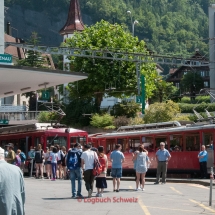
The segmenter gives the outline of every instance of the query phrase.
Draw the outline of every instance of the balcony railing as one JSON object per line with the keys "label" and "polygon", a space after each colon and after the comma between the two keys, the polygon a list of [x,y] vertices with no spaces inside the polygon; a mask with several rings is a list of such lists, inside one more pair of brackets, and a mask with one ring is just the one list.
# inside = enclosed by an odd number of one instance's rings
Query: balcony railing
{"label": "balcony railing", "polygon": [[4,104],[0,106],[0,113],[1,113],[4,112],[2,113],[9,112],[14,112],[27,111],[27,106],[20,106],[10,105]]}
{"label": "balcony railing", "polygon": [[32,120],[37,120],[38,114],[39,116],[40,111],[21,111],[17,112],[13,111],[15,112],[0,112],[0,119],[3,119],[11,121],[15,121]]}

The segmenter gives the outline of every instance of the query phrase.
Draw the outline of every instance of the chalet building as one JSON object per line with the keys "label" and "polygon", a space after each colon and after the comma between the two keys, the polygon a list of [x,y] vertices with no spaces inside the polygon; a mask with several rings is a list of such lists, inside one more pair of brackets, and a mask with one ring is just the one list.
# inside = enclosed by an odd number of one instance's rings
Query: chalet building
{"label": "chalet building", "polygon": [[179,90],[180,88],[180,83],[184,75],[188,73],[189,72],[195,72],[201,76],[203,78],[204,82],[204,87],[206,88],[210,88],[210,75],[209,70],[210,72],[209,65],[208,67],[209,62],[205,57],[200,54],[198,50],[197,50],[195,54],[189,59],[196,60],[198,63],[198,60],[204,61],[205,66],[203,65],[201,66],[195,65],[191,67],[192,66],[182,66],[176,69],[172,68],[173,69],[170,69],[168,78],[165,80],[168,82],[172,82]]}

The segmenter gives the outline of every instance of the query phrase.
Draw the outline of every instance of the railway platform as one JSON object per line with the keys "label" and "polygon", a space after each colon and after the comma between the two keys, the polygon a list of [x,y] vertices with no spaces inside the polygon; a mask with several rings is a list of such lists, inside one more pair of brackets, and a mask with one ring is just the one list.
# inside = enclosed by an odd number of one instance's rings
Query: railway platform
{"label": "railway platform", "polygon": [[[210,186],[210,179],[197,179],[189,178],[191,179],[187,178],[183,179],[184,178],[168,178],[166,179],[167,183],[184,183],[199,184],[205,186]],[[135,177],[122,177],[121,180],[124,181],[135,181]],[[155,177],[146,177],[146,182],[155,182]],[[112,180],[112,177],[111,176],[107,176],[107,180]],[[213,181],[213,186],[215,186],[215,178]]]}
{"label": "railway platform", "polygon": [[84,185],[84,180],[82,184],[82,191],[83,199],[71,199],[71,184],[70,180],[58,180],[54,181],[38,179],[37,180],[25,178],[26,192],[26,204],[25,206],[27,215],[44,215],[48,214],[57,215],[61,214],[86,215],[116,215],[120,214],[127,215],[135,214],[140,215],[182,215],[201,214],[208,215],[215,214],[215,187],[212,188],[213,195],[212,206],[209,206],[209,187],[198,184],[190,183],[179,183],[179,181],[173,182],[168,182],[163,185],[154,185],[154,183],[147,180],[145,186],[145,191],[135,191],[135,184],[134,179],[132,176],[129,181],[124,178],[121,183],[119,192],[113,192],[112,181],[107,180],[108,187],[104,192],[104,197],[95,197],[96,193],[95,187],[92,198],[87,198],[87,192]]}

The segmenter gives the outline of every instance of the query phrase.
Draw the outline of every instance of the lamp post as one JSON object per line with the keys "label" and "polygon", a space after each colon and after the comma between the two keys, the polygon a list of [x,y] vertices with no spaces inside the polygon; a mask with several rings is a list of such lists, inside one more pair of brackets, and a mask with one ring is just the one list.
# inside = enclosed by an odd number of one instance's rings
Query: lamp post
{"label": "lamp post", "polygon": [[[136,71],[138,79],[137,81],[140,82],[139,78],[140,79],[141,76],[141,90],[142,88],[141,100],[140,97],[140,93],[138,93],[138,97],[136,96],[135,95],[135,99],[137,103],[141,102],[142,104],[142,114],[146,113],[145,112],[145,79],[144,75],[140,75],[141,70],[140,72],[139,68],[140,69],[137,63],[136,66]],[[132,34],[134,37],[134,33],[135,25],[139,23],[137,20],[134,20],[134,22],[132,16],[131,11],[127,11],[127,14],[129,14],[131,19],[132,30]]]}
{"label": "lamp post", "polygon": [[139,23],[136,19],[134,22],[131,14],[131,11],[127,11],[127,14],[129,14],[131,19],[132,30],[132,34],[134,37],[134,29],[135,25]]}

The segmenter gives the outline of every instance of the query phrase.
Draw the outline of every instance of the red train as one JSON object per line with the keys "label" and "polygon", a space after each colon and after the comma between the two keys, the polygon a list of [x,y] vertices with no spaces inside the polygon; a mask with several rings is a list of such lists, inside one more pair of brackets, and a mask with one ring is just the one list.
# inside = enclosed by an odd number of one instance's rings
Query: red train
{"label": "red train", "polygon": [[[110,133],[88,135],[87,132],[81,130],[63,127],[61,125],[53,126],[50,124],[40,123],[0,128],[0,146],[3,147],[8,143],[13,143],[15,152],[19,148],[27,154],[31,145],[32,146],[36,147],[40,142],[44,147],[56,144],[70,148],[72,144],[78,142],[82,144],[89,142],[92,142],[94,147],[98,147],[100,145],[104,146],[106,154],[110,155],[110,152],[114,150],[116,144],[122,144],[122,152],[124,153],[126,160],[123,164],[123,172],[133,172],[132,152],[136,150],[140,143],[144,143],[145,148],[148,150],[151,163],[149,171],[156,172],[156,158],[155,154],[158,149],[161,141],[166,143],[166,148],[170,151],[172,158],[168,165],[168,172],[183,173],[194,173],[199,171],[199,165],[197,156],[200,150],[202,144],[206,145],[209,156],[208,164],[208,168],[214,167],[214,159],[215,155],[213,150],[215,147],[214,143],[215,137],[215,124],[201,123],[195,124],[191,122],[184,121],[176,122],[169,122],[120,127],[116,132]],[[109,168],[111,167],[111,163],[109,161]]]}
{"label": "red train", "polygon": [[[13,126],[0,128],[0,146],[4,148],[9,143],[14,143],[14,151],[16,152],[17,149],[21,149],[27,156],[30,146],[36,147],[38,144],[42,144],[44,151],[47,146],[58,144],[62,146],[66,146],[67,149],[71,147],[72,144],[78,142],[82,144],[87,143],[88,139],[88,133],[84,131],[76,129],[70,128],[60,125],[52,125],[48,123],[36,123],[32,124]],[[25,173],[27,171],[28,161],[26,163]]]}
{"label": "red train", "polygon": [[202,144],[206,145],[209,157],[208,162],[208,168],[214,167],[214,152],[215,128],[215,124],[201,123],[195,123],[187,121],[172,121],[174,122],[169,122],[128,126],[121,126],[116,132],[100,134],[89,135],[89,142],[92,142],[95,147],[100,145],[104,146],[106,153],[109,154],[114,148],[116,144],[122,144],[122,151],[125,156],[125,163],[123,163],[123,171],[129,171],[133,170],[132,152],[135,151],[140,143],[144,143],[144,147],[148,150],[151,163],[149,171],[156,171],[157,162],[155,153],[159,148],[161,142],[166,142],[166,147],[170,152],[172,157],[168,165],[168,172],[181,173],[194,173],[199,171],[199,164],[197,156],[201,148]]}

